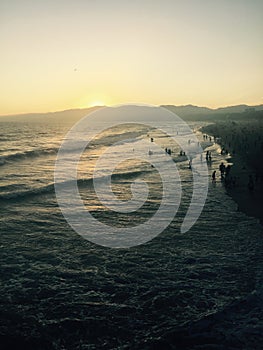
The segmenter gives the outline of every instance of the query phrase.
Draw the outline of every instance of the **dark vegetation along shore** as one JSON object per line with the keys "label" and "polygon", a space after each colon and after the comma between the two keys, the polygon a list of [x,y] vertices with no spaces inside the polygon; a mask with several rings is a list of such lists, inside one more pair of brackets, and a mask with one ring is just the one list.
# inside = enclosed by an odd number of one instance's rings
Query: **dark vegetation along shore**
{"label": "dark vegetation along shore", "polygon": [[203,128],[202,131],[215,137],[220,145],[223,151],[227,153],[232,157],[229,160],[234,164],[231,168],[231,176],[236,180],[226,188],[227,191],[237,203],[238,209],[244,212],[249,216],[253,216],[257,218],[263,223],[263,208],[262,204],[263,198],[263,112],[250,115],[251,118],[244,118],[244,114],[235,114],[225,120],[217,121]]}

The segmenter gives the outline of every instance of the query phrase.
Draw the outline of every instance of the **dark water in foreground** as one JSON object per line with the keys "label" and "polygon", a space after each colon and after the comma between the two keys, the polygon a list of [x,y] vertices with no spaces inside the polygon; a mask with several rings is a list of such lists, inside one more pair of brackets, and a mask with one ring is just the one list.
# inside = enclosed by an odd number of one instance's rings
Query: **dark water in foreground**
{"label": "dark water in foreground", "polygon": [[[227,196],[221,183],[210,184],[206,205],[197,223],[185,234],[180,234],[180,226],[191,198],[192,180],[187,160],[178,162],[184,192],[179,211],[176,217],[163,233],[148,243],[127,249],[112,249],[94,245],[74,232],[66,222],[57,205],[53,185],[53,172],[56,153],[66,129],[60,126],[2,122],[0,140],[1,147],[0,160],[1,164],[0,195],[1,212],[0,261],[1,270],[0,285],[0,341],[6,349],[166,349],[173,348],[177,341],[169,335],[184,325],[200,320],[205,320],[208,315],[221,315],[222,311],[231,318],[238,311],[228,307],[234,300],[244,300],[249,310],[249,297],[254,290],[260,291],[262,283],[262,230],[257,221],[237,211],[235,203]],[[134,177],[145,177],[149,172],[149,181],[152,185],[152,196],[147,209],[151,213],[159,199],[158,186],[155,181],[155,175],[146,164],[123,164],[116,178],[116,191],[120,191],[121,186],[127,186]],[[80,177],[86,180],[80,190],[95,216],[107,219],[109,212],[89,196],[93,188],[89,183],[91,168],[80,168]],[[207,341],[194,340],[190,345],[182,340],[176,349],[193,348],[214,349],[213,337]],[[113,134],[98,140],[97,147],[88,149],[86,153],[90,160],[95,159],[108,144],[109,138],[118,137]],[[222,159],[216,145],[210,145],[213,155],[213,162],[210,169],[217,169]],[[231,344],[232,348],[239,348],[243,336],[245,341],[250,337],[257,339],[256,334],[247,336],[243,334]],[[137,138],[146,137],[147,130],[124,130]],[[156,140],[163,147],[169,146],[168,140],[155,133]],[[178,149],[173,145],[173,157],[177,160]],[[127,216],[117,216],[114,220],[128,220]],[[145,219],[146,212],[141,212],[141,219]],[[222,348],[231,348],[227,342]]]}

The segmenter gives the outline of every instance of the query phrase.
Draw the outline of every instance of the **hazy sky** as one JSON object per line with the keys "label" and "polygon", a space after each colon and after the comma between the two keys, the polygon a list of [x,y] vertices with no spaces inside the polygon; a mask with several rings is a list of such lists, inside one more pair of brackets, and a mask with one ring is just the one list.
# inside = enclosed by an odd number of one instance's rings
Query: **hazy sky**
{"label": "hazy sky", "polygon": [[126,0],[0,0],[0,114],[27,112],[50,111],[80,107],[87,107],[98,103],[112,104],[132,102],[155,104],[193,104],[213,107],[245,103],[250,105],[263,103],[263,0],[257,0]]}

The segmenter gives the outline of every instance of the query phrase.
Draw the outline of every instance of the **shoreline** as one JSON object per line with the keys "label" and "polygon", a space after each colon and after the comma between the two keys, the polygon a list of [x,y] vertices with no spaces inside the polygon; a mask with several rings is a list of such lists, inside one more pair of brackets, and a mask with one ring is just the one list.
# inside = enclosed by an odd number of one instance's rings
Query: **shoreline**
{"label": "shoreline", "polygon": [[[225,186],[226,194],[232,198],[237,205],[237,211],[242,212],[248,216],[259,220],[259,222],[263,227],[263,208],[262,204],[263,200],[263,178],[262,174],[257,174],[257,171],[249,165],[247,160],[241,154],[241,152],[232,152],[231,147],[229,149],[229,158],[224,161],[231,166],[230,176],[236,178],[236,184],[229,187]],[[214,139],[215,136],[221,140],[216,142],[223,150],[225,144],[227,144],[227,138],[224,134],[224,130],[221,130],[217,123],[201,128],[201,132],[210,136]],[[254,185],[253,191],[248,189],[249,176],[252,176]]]}

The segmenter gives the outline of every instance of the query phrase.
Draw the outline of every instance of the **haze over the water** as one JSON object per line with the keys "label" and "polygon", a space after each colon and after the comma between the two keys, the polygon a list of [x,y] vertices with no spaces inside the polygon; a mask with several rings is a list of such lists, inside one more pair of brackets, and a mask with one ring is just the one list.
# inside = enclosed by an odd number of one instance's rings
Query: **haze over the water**
{"label": "haze over the water", "polygon": [[46,0],[45,2],[36,0],[1,0],[0,5],[0,34],[1,54],[0,115],[33,112],[42,112],[132,102],[158,105],[163,104],[181,105],[190,103],[213,108],[221,106],[243,104],[253,105],[262,104],[263,100],[262,90],[263,70],[262,22],[263,2],[259,0],[248,1],[244,0],[190,0],[186,1],[172,0],[131,1],[125,0],[97,1],[75,0]]}

